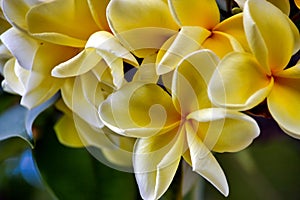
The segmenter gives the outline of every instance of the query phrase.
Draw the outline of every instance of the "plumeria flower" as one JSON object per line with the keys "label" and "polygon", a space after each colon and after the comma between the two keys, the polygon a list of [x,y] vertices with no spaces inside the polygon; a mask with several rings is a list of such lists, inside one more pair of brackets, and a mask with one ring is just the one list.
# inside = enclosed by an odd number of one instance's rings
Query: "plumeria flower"
{"label": "plumeria flower", "polygon": [[300,44],[299,32],[295,26],[284,13],[272,4],[266,1],[254,0],[249,0],[245,3],[244,12],[244,25],[246,34],[252,53],[232,53],[225,57],[219,64],[213,76],[209,85],[209,94],[214,104],[225,107],[242,110],[248,110],[261,103],[266,97],[269,110],[272,116],[284,131],[296,138],[300,138],[300,128],[299,124],[300,116],[298,109],[300,107],[299,98],[300,89],[297,87],[300,83],[299,69],[300,67],[299,63],[291,67],[287,67],[292,55],[299,50]]}
{"label": "plumeria flower", "polygon": [[[72,0],[60,1],[56,0],[52,1],[41,1],[35,0],[31,1],[17,0],[3,0],[2,5],[3,11],[5,16],[14,27],[10,29],[1,35],[1,39],[17,60],[20,66],[29,71],[30,75],[25,84],[25,91],[22,97],[21,104],[29,108],[34,107],[47,100],[61,88],[64,80],[60,78],[55,78],[51,76],[52,69],[57,65],[70,59],[75,56],[83,50],[89,38],[92,34],[101,30],[104,32],[110,30],[107,23],[105,13],[106,7],[109,1],[90,1]],[[5,70],[13,75],[14,71],[10,66],[11,71]],[[102,57],[98,55],[99,58],[93,58],[98,60]]]}
{"label": "plumeria flower", "polygon": [[161,197],[170,185],[182,157],[192,166],[193,170],[205,178],[226,196],[228,195],[228,187],[225,175],[211,152],[234,152],[246,148],[259,133],[259,129],[255,121],[246,115],[236,111],[231,111],[221,108],[212,107],[207,95],[207,84],[219,59],[215,54],[207,50],[200,50],[189,55],[179,64],[174,73],[171,91],[171,95],[157,84],[140,81],[134,81],[126,84],[117,91],[111,94],[101,105],[99,109],[99,114],[105,125],[118,134],[128,137],[138,138],[134,146],[133,165],[136,178],[143,199],[157,199]]}
{"label": "plumeria flower", "polygon": [[158,74],[164,74],[172,71],[183,57],[194,51],[204,48],[210,49],[216,53],[220,58],[232,51],[241,51],[248,50],[248,48],[243,28],[242,19],[242,13],[230,17],[221,22],[220,21],[220,13],[216,1],[209,1],[207,0],[203,1],[191,0],[187,1],[183,0],[168,0],[170,10],[174,19],[181,28],[179,32],[168,40],[164,44],[160,49],[157,61],[158,66],[157,70]]}

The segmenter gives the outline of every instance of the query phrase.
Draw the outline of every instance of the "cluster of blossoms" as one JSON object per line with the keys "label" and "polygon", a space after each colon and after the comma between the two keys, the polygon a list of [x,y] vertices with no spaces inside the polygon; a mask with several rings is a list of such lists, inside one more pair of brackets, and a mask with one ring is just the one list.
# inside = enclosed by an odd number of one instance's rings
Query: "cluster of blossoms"
{"label": "cluster of blossoms", "polygon": [[[255,120],[243,112],[249,110],[266,101],[270,113],[283,131],[295,138],[300,138],[300,86],[300,64],[290,62],[292,56],[300,50],[300,40],[299,31],[294,23],[289,19],[290,5],[288,0],[237,0],[240,12],[221,21],[219,7],[215,0],[35,0],[2,0],[0,62],[4,80],[1,84],[6,91],[21,95],[21,104],[29,109],[39,106],[59,92],[61,96],[55,106],[64,113],[55,126],[57,136],[61,143],[73,147],[87,147],[95,157],[115,168],[133,170],[143,199],[157,199],[163,195],[171,183],[181,160],[191,166],[193,170],[211,183],[227,197],[229,190],[225,175],[212,152],[237,152],[247,147],[259,134],[259,128]],[[101,151],[101,155],[92,151],[95,147]],[[299,1],[293,2],[299,7]]]}

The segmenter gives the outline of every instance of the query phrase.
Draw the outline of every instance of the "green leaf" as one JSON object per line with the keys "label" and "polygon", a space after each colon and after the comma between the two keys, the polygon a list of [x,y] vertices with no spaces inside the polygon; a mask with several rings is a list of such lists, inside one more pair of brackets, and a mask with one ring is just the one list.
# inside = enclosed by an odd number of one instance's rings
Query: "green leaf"
{"label": "green leaf", "polygon": [[[102,164],[91,156],[86,149],[70,148],[66,147],[59,143],[53,130],[53,124],[48,123],[37,129],[41,131],[42,138],[36,142],[36,148],[33,150],[37,165],[43,178],[58,199],[69,200],[73,200],[116,199],[133,200],[138,198],[138,193],[133,174],[117,171]],[[38,118],[38,121],[52,122],[47,117],[53,117],[53,114],[45,117],[44,115]]]}
{"label": "green leaf", "polygon": [[57,94],[47,101],[39,106],[36,107],[30,110],[20,105],[16,105],[4,111],[5,112],[0,115],[0,141],[15,137],[18,137],[26,141],[33,149],[34,145],[34,139],[32,131],[32,125],[38,115],[41,113],[51,105],[58,99],[59,95]]}
{"label": "green leaf", "polygon": [[25,127],[25,123],[26,115],[28,111],[27,109],[19,105],[17,105],[7,110],[1,115],[0,116],[0,141],[15,137],[18,137],[26,141],[33,148],[33,144],[32,137],[28,135],[28,134]]}

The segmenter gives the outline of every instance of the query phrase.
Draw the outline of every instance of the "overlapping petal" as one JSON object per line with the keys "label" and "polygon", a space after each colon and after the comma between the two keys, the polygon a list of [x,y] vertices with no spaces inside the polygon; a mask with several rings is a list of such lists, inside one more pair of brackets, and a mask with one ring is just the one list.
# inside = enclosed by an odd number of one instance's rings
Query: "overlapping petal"
{"label": "overlapping petal", "polygon": [[200,174],[202,176],[215,186],[220,192],[226,196],[228,195],[229,191],[229,190],[226,178],[224,173],[222,169],[210,151],[197,135],[196,136],[195,131],[189,123],[186,123],[185,128],[186,130],[187,140],[189,147],[191,159],[193,170]]}
{"label": "overlapping petal", "polygon": [[300,79],[290,78],[283,78],[277,77],[272,90],[267,100],[269,109],[272,116],[285,132],[294,137],[300,139],[300,129],[299,124],[300,116],[299,112],[300,106],[299,97],[300,99],[300,88],[299,90]]}
{"label": "overlapping petal", "polygon": [[178,112],[184,116],[189,113],[200,109],[210,107],[211,105],[207,95],[207,87],[210,79],[219,61],[218,57],[211,51],[207,50],[200,50],[192,53],[183,59],[176,69],[173,76],[172,89],[172,98],[175,106]]}
{"label": "overlapping petal", "polygon": [[9,22],[20,29],[25,31],[29,29],[28,28],[26,20],[26,15],[30,8],[31,7],[35,5],[37,5],[41,3],[41,1],[37,0],[28,1],[20,0],[2,0],[2,9],[4,13],[5,16]]}
{"label": "overlapping petal", "polygon": [[268,77],[267,75],[252,55],[248,53],[231,53],[221,60],[209,83],[208,90],[209,96],[213,103],[220,106],[226,106],[233,109],[237,109],[246,110],[251,108],[255,106],[261,102],[266,98],[270,91],[273,85],[274,81],[272,77]]}
{"label": "overlapping petal", "polygon": [[204,0],[200,1],[196,0],[184,1],[186,0],[168,0],[169,3],[171,11],[178,24],[181,26],[198,26],[203,27],[207,29],[212,29],[215,25],[219,23],[220,17],[219,11],[218,8],[216,1]]}
{"label": "overlapping petal", "polygon": [[95,76],[91,73],[87,73],[76,78],[71,78],[65,81],[64,85],[61,89],[63,99],[67,106],[75,113],[83,119],[88,123],[95,127],[102,128],[103,124],[99,118],[98,111],[98,107],[104,99],[101,86],[98,83],[98,81]]}
{"label": "overlapping petal", "polygon": [[199,130],[198,134],[206,146],[212,150],[218,152],[234,152],[239,151],[245,148],[252,143],[253,139],[259,135],[259,128],[254,119],[246,115],[236,111],[233,111],[220,108],[211,108],[207,109],[203,109],[189,114],[187,119],[192,119],[200,122],[198,130]]}
{"label": "overlapping petal", "polygon": [[[28,25],[28,29],[30,33],[36,37],[52,43],[76,47],[83,47],[86,41],[92,33],[96,32],[99,28],[94,21],[90,11],[89,6],[86,0],[70,0],[60,1],[54,0],[56,1],[49,1],[38,5],[31,8],[26,15],[26,20]],[[63,18],[64,23],[60,23]],[[78,26],[79,23],[82,26]]]}
{"label": "overlapping petal", "polygon": [[[276,7],[272,4],[266,1],[254,0],[250,0],[245,4],[244,13],[244,25],[247,39],[250,47],[253,53],[259,62],[265,69],[268,74],[270,74],[272,69],[272,71],[278,71],[284,69],[286,65],[287,65],[294,50],[294,37],[295,33],[292,32],[296,29],[291,28],[291,24],[287,16],[283,13]],[[260,20],[268,16],[267,20]],[[268,10],[268,14],[266,16],[265,11]],[[285,38],[284,40],[281,38]]]}
{"label": "overlapping petal", "polygon": [[133,159],[135,176],[138,184],[141,196],[145,199],[157,199],[161,197],[163,193],[167,190],[172,181],[178,167],[180,160],[185,148],[184,144],[185,142],[185,133],[184,129],[178,130],[174,129],[174,130],[164,134],[147,138],[138,139],[135,148],[135,153]]}
{"label": "overlapping petal", "polygon": [[134,51],[135,55],[139,57],[145,57],[154,53],[155,53],[166,40],[173,35],[174,35],[179,28],[176,24],[171,15],[168,8],[168,4],[162,0],[145,1],[141,0],[112,0],[109,4],[107,8],[107,14],[108,22],[112,31],[120,40],[124,46],[131,51]]}
{"label": "overlapping petal", "polygon": [[169,94],[157,85],[143,82],[132,82],[127,84],[119,90],[109,96],[100,107],[99,110],[100,117],[105,125],[117,133],[122,135],[134,137],[148,137],[157,134],[163,133],[177,126],[181,116],[176,112]]}
{"label": "overlapping petal", "polygon": [[92,16],[95,22],[100,29],[101,30],[110,31],[110,29],[108,23],[106,19],[106,8],[110,0],[104,0],[100,1],[96,0],[87,0]]}
{"label": "overlapping petal", "polygon": [[203,41],[211,35],[211,32],[201,27],[193,26],[183,26],[176,36],[174,36],[168,40],[166,42],[160,49],[158,54],[157,63],[158,64],[157,69],[157,74],[164,74],[169,72],[175,69],[178,64],[184,57],[193,52],[200,49]]}

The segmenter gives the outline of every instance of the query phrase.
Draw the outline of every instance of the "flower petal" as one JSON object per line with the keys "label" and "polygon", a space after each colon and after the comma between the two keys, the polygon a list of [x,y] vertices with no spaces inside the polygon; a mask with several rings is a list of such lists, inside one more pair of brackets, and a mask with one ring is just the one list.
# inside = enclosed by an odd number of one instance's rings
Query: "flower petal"
{"label": "flower petal", "polygon": [[173,105],[171,98],[167,92],[155,84],[140,82],[131,82],[109,96],[101,105],[99,109],[100,118],[101,118],[105,125],[117,133],[122,135],[134,137],[148,137],[159,133],[163,133],[177,126],[180,120],[180,116],[176,111]]}
{"label": "flower petal", "polygon": [[193,119],[200,123],[199,126],[198,131],[204,144],[205,144],[207,148],[217,152],[234,152],[239,151],[247,147],[259,134],[259,128],[255,120],[248,116],[239,112],[224,109],[220,108],[210,108],[196,111],[188,115],[187,119]]}
{"label": "flower petal", "polygon": [[29,70],[32,68],[33,58],[38,48],[38,42],[22,32],[21,32],[14,28],[11,28],[5,32],[1,35],[1,40],[3,43],[16,58],[22,67]]}
{"label": "flower petal", "polygon": [[78,54],[70,59],[56,66],[51,72],[52,76],[62,78],[76,76],[85,73],[94,67],[99,63],[101,59],[100,55],[97,54],[96,50],[91,48],[87,48],[82,51]]}
{"label": "flower petal", "polygon": [[98,107],[104,99],[102,93],[101,88],[98,87],[98,81],[95,76],[92,75],[92,73],[87,73],[87,74],[79,76],[73,79],[66,80],[61,90],[63,100],[70,109],[80,117],[95,127],[102,128],[103,124],[99,118],[98,111]]}
{"label": "flower petal", "polygon": [[100,1],[96,0],[87,0],[89,7],[91,11],[92,16],[95,22],[101,30],[110,31],[110,29],[108,25],[108,23],[106,19],[106,10],[107,6],[110,1],[111,0],[104,0]]}
{"label": "flower petal", "polygon": [[143,199],[157,199],[161,197],[166,190],[167,190],[173,179],[179,164],[184,147],[184,131],[181,131],[176,134],[176,129],[174,133],[173,131],[164,134],[143,139],[138,139],[136,144],[134,148],[134,155],[133,159],[135,176],[139,187],[140,193]]}
{"label": "flower petal", "polygon": [[26,90],[25,85],[28,80],[29,75],[29,71],[21,67],[18,63],[15,58],[12,58],[5,63],[3,71],[3,75],[5,79],[3,80],[2,85],[3,89],[8,92],[13,93],[15,93],[22,96],[23,95],[24,95]]}
{"label": "flower petal", "polygon": [[185,126],[188,144],[192,163],[193,171],[197,172],[199,174],[207,180],[219,190],[223,195],[227,196],[229,192],[229,190],[226,178],[224,173],[222,169],[215,158],[210,151],[201,140],[193,129],[190,123],[185,123]]}
{"label": "flower petal", "polygon": [[214,31],[211,37],[207,38],[203,44],[203,48],[209,49],[213,51],[219,58],[222,58],[227,54],[233,51],[237,51],[242,52],[244,51],[240,43],[232,36],[228,34],[217,31]]}
{"label": "flower petal", "polygon": [[173,70],[184,57],[193,52],[200,49],[203,42],[206,38],[210,36],[211,32],[203,28],[199,27],[195,27],[189,26],[191,27],[184,26],[186,27],[182,27],[178,34],[177,33],[176,37],[171,39],[173,44],[169,44],[170,40],[167,41],[166,44],[161,47],[158,54],[157,65],[158,63],[157,71],[159,75],[167,73]]}
{"label": "flower petal", "polygon": [[244,29],[243,20],[243,13],[241,13],[232,16],[224,20],[217,25],[213,30],[214,33],[215,31],[225,33],[231,36],[237,40],[244,49],[245,51],[249,52],[250,50],[246,37]]}
{"label": "flower petal", "polygon": [[278,124],[282,127],[285,132],[294,137],[300,139],[300,128],[299,124],[300,116],[299,112],[300,106],[299,97],[300,99],[300,91],[298,86],[300,83],[300,79],[286,78],[282,78],[278,77],[275,81],[274,86],[270,94],[267,99],[269,109],[272,116]]}
{"label": "flower petal", "polygon": [[[294,34],[288,17],[272,4],[266,1],[254,0],[250,0],[246,2],[244,10],[244,23],[246,35],[248,41],[251,49],[254,54],[262,66],[264,67],[268,74],[270,74],[270,70],[274,71],[278,71],[283,69],[288,63],[291,57],[294,50]],[[287,38],[283,41],[282,38]]]}
{"label": "flower petal", "polygon": [[166,2],[162,0],[154,0],[150,1],[136,0],[112,0],[109,4],[107,8],[107,16],[110,27],[116,37],[118,37],[124,46],[131,51],[134,51],[134,54],[139,57],[145,57],[156,52],[160,47],[169,37],[176,33],[179,28],[176,24],[171,15],[169,11],[168,6]]}
{"label": "flower petal", "polygon": [[28,1],[20,0],[3,0],[1,1],[2,5],[1,6],[4,14],[8,21],[15,26],[21,29],[26,31],[28,27],[25,19],[26,19],[26,15],[30,8],[30,7],[38,4],[41,3],[39,0]]}
{"label": "flower petal", "polygon": [[221,60],[209,83],[208,90],[208,94],[213,103],[219,106],[227,107],[233,109],[246,110],[251,108],[263,101],[267,96],[272,88],[273,82],[273,78],[268,77],[261,68],[260,66],[252,55],[247,53],[230,53]]}
{"label": "flower petal", "polygon": [[183,1],[185,0],[168,0],[171,10],[171,11],[174,17],[177,21],[180,26],[199,26],[208,29],[212,29],[215,25],[219,23],[220,17],[219,10],[216,1],[204,0],[199,1],[197,0]]}
{"label": "flower petal", "polygon": [[65,145],[69,147],[73,147],[77,148],[80,147],[84,147],[84,145],[78,135],[77,131],[75,127],[74,120],[66,115],[65,115],[61,117],[55,125],[54,128],[55,131],[58,139],[60,143]]}
{"label": "flower petal", "polygon": [[133,81],[143,81],[151,83],[157,83],[159,77],[156,73],[156,63],[157,54],[153,54],[145,58],[144,59],[141,65],[136,72],[132,80]]}
{"label": "flower petal", "polygon": [[[29,32],[36,37],[52,43],[70,46],[79,47],[83,47],[88,38],[91,34],[99,29],[95,23],[93,19],[89,8],[86,0],[85,1],[79,0],[66,0],[62,1],[49,1],[33,7],[30,9],[26,16]],[[61,23],[63,19],[64,23]],[[79,23],[82,26],[78,26]]]}
{"label": "flower petal", "polygon": [[206,108],[211,106],[210,102],[207,95],[207,86],[212,75],[218,63],[218,59],[214,53],[208,50],[200,50],[192,53],[183,59],[176,69],[173,76],[172,89],[172,98],[175,106],[178,112],[184,116],[189,113],[200,109],[201,108]]}
{"label": "flower petal", "polygon": [[297,7],[300,9],[300,0],[294,0]]}
{"label": "flower petal", "polygon": [[73,115],[74,121],[80,138],[83,143],[86,147],[90,154],[92,155],[101,162],[115,169],[128,171],[133,172],[132,165],[133,147],[136,139],[118,135],[114,133],[105,127],[99,128],[94,127],[87,123],[81,118],[76,115]]}
{"label": "flower petal", "polygon": [[299,64],[297,64],[294,66],[284,70],[280,71],[274,75],[277,77],[290,78],[293,78],[300,79],[300,61]]}

